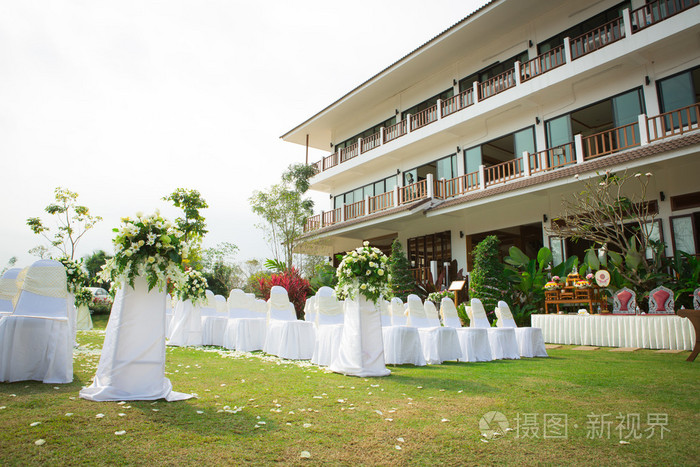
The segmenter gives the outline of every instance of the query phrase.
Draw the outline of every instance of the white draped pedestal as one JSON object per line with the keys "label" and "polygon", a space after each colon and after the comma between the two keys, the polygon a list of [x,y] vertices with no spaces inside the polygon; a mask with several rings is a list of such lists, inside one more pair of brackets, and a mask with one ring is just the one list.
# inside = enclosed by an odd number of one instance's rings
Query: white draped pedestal
{"label": "white draped pedestal", "polygon": [[653,349],[692,350],[695,340],[695,332],[689,319],[674,315],[573,315],[540,314],[532,316],[532,327],[538,327],[542,329],[545,342],[557,344],[602,346],[611,347],[633,347]]}
{"label": "white draped pedestal", "polygon": [[180,300],[176,304],[171,324],[168,345],[173,346],[202,346],[202,330],[200,308],[194,306],[189,299],[184,301]]}
{"label": "white draped pedestal", "polygon": [[77,324],[76,326],[77,330],[89,330],[93,329],[93,324],[91,318],[89,307],[86,305],[81,305],[77,307]]}
{"label": "white draped pedestal", "polygon": [[152,400],[164,398],[169,401],[184,400],[194,396],[172,391],[172,385],[169,379],[165,377],[165,320],[166,294],[155,289],[148,291],[145,279],[137,278],[134,288],[123,283],[117,293],[106,330],[105,339],[96,375],[92,385],[80,391],[80,397],[95,401]]}
{"label": "white draped pedestal", "polygon": [[378,376],[388,376],[390,372],[385,365],[383,347],[381,319],[377,306],[358,293],[359,298],[346,301],[345,316],[339,351],[330,366],[331,371],[343,374],[361,377]]}

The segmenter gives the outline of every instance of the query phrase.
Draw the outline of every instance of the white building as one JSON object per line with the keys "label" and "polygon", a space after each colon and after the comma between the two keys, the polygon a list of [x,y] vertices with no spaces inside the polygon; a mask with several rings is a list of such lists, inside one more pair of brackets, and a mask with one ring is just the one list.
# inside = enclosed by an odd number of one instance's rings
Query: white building
{"label": "white building", "polygon": [[699,0],[617,0],[494,0],[388,67],[282,136],[285,141],[331,151],[319,163],[311,188],[331,195],[329,205],[307,221],[306,237],[313,240],[313,253],[331,255],[357,247],[364,240],[387,249],[394,237],[400,238],[419,278],[425,278],[428,271],[453,260],[466,272],[471,269],[469,254],[474,245],[489,234],[497,234],[506,249],[515,244],[532,256],[544,244],[560,257],[581,253],[584,247],[549,236],[547,229],[552,218],[561,213],[561,198],[581,187],[573,175],[585,178],[607,170],[630,170],[653,173],[648,200],[658,208],[659,234],[668,245],[668,255],[676,249],[700,254],[700,11]]}

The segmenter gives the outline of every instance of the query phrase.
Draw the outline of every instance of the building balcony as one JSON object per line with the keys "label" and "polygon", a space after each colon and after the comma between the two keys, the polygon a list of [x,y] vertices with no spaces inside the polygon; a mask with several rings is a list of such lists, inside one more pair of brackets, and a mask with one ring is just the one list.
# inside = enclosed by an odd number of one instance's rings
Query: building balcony
{"label": "building balcony", "polygon": [[[595,66],[602,66],[603,61],[596,58],[588,60],[602,49],[615,44],[621,44],[614,52],[605,56],[605,61],[617,60],[620,56],[630,54],[664,38],[663,34],[649,34],[655,32],[653,26],[670,19],[698,5],[700,0],[658,0],[633,10],[625,9],[620,17],[577,37],[564,39],[564,44],[525,62],[516,62],[513,68],[484,82],[474,82],[471,88],[445,100],[437,100],[436,104],[414,115],[409,114],[392,126],[381,128],[379,132],[365,138],[359,138],[354,144],[336,151],[313,164],[318,170],[311,184],[324,187],[329,180],[343,173],[345,167],[356,166],[376,159],[450,127],[462,124],[467,120],[483,116],[504,103],[526,98],[532,93],[545,90],[554,83],[564,81],[581,74],[583,70],[593,75]],[[677,28],[673,26],[674,32],[697,25],[695,21],[685,22]],[[551,77],[538,86],[538,78],[549,73]],[[501,102],[494,97],[502,95],[508,99]],[[537,163],[533,159],[531,169],[538,169]],[[647,35],[644,39],[638,38],[643,32]]]}
{"label": "building balcony", "polygon": [[402,207],[409,208],[427,203],[438,203],[455,199],[477,191],[488,197],[490,189],[515,182],[524,178],[544,176],[568,167],[607,157],[636,147],[645,146],[673,137],[696,131],[700,128],[700,103],[654,116],[639,115],[637,122],[588,136],[577,134],[572,142],[535,153],[524,152],[521,157],[488,167],[481,165],[477,171],[458,176],[454,178],[437,180],[430,174],[423,180],[350,204],[308,217],[304,230],[310,237],[319,231],[331,226],[339,227],[349,222],[382,216]]}

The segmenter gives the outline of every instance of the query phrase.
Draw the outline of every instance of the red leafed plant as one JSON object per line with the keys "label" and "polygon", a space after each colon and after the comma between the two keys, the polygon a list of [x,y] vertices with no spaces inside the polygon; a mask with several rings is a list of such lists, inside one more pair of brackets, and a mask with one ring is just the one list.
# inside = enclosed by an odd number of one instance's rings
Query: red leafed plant
{"label": "red leafed plant", "polygon": [[286,289],[289,297],[290,302],[294,305],[296,313],[298,319],[303,319],[304,313],[303,311],[307,295],[311,291],[309,281],[301,276],[296,268],[292,268],[281,273],[277,273],[273,274],[269,277],[261,277],[258,281],[259,288],[264,299],[268,300],[270,296],[270,291],[273,286],[280,286]]}

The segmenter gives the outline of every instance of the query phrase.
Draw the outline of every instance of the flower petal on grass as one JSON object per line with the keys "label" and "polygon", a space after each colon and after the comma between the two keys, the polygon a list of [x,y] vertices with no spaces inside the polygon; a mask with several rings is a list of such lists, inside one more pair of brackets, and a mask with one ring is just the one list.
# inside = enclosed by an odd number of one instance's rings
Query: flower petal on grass
{"label": "flower petal on grass", "polygon": [[47,442],[43,439],[39,439],[34,442],[35,445],[40,446],[44,445]]}
{"label": "flower petal on grass", "polygon": [[626,445],[631,444],[627,441],[621,440],[620,439],[619,444],[624,445]]}
{"label": "flower petal on grass", "polygon": [[443,422],[448,422],[451,420],[444,418],[440,421]]}
{"label": "flower petal on grass", "polygon": [[123,417],[127,415],[124,413],[119,413],[118,416]]}
{"label": "flower petal on grass", "polygon": [[42,423],[40,422],[32,422],[30,425],[30,427],[34,427],[39,425]]}
{"label": "flower petal on grass", "polygon": [[73,416],[73,413],[66,413],[65,415],[66,417],[70,417]]}
{"label": "flower petal on grass", "polygon": [[308,451],[302,451],[300,454],[300,458],[311,458],[311,453]]}
{"label": "flower petal on grass", "polygon": [[312,426],[312,424],[310,423],[305,423],[302,425],[304,428],[308,428]]}
{"label": "flower petal on grass", "polygon": [[119,430],[121,431],[116,431],[114,434],[118,436],[126,434],[126,431],[124,430]]}
{"label": "flower petal on grass", "polygon": [[196,411],[197,414],[203,414],[204,412],[200,410]]}
{"label": "flower petal on grass", "polygon": [[105,414],[101,413],[99,413],[94,417],[100,419],[105,417]]}
{"label": "flower petal on grass", "polygon": [[395,449],[398,450],[402,450],[402,447],[398,445],[395,445]]}
{"label": "flower petal on grass", "polygon": [[405,441],[404,438],[400,437],[396,439],[398,440],[397,441],[401,442],[402,443]]}

